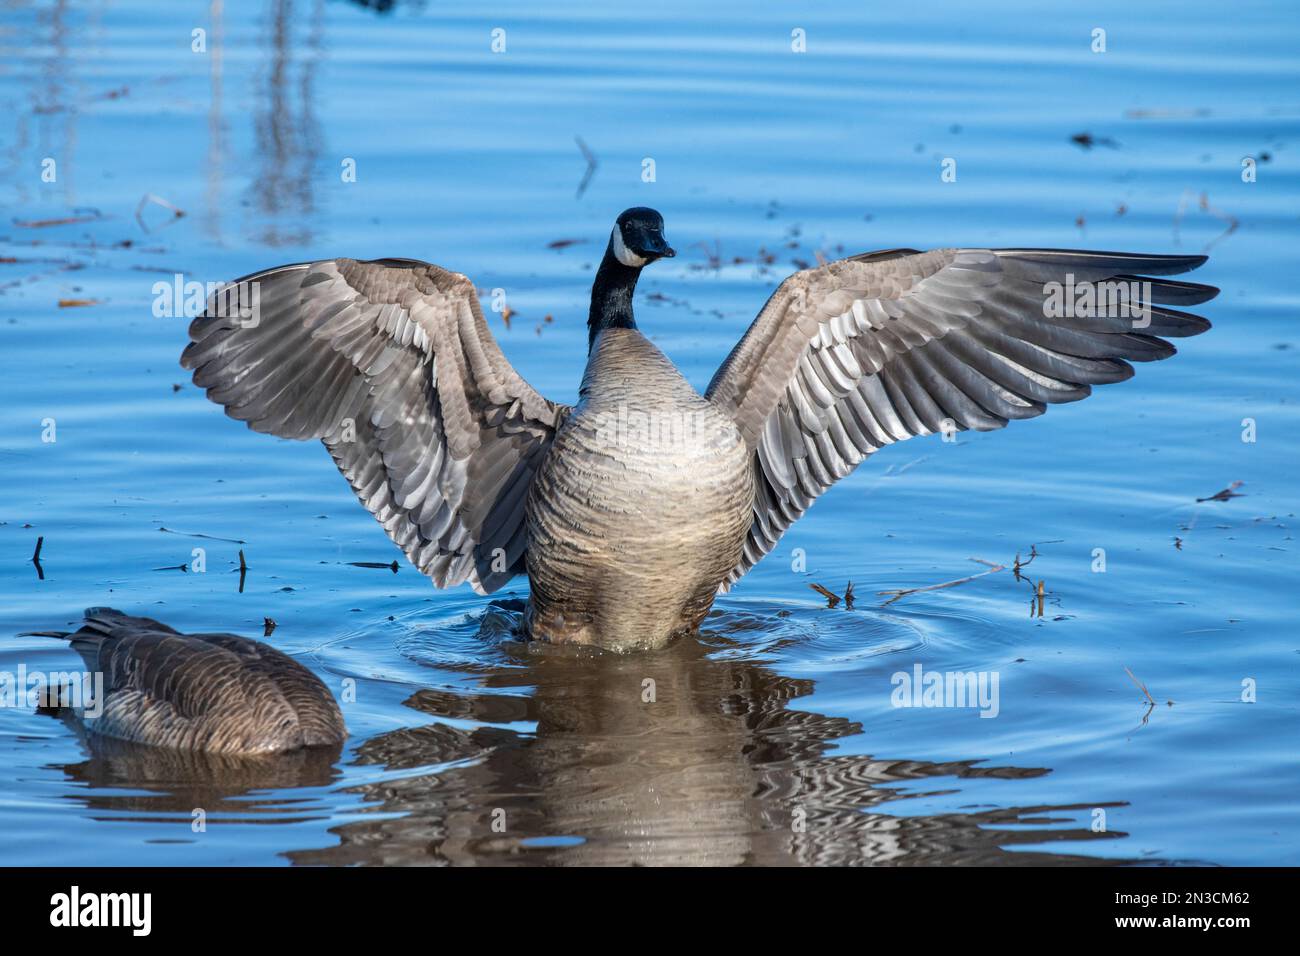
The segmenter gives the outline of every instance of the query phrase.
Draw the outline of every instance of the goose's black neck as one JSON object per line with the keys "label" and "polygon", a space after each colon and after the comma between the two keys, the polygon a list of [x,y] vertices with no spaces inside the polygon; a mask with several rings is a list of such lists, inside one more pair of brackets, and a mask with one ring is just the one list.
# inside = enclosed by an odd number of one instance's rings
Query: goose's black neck
{"label": "goose's black neck", "polygon": [[619,261],[610,245],[606,250],[593,284],[589,317],[589,352],[598,332],[610,328],[636,328],[632,304],[634,290],[642,267],[630,267]]}

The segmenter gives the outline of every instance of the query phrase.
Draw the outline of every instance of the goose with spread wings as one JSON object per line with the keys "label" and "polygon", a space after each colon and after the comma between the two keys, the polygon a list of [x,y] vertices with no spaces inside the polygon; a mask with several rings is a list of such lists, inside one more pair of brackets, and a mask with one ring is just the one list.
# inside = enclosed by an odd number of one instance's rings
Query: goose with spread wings
{"label": "goose with spread wings", "polygon": [[638,206],[619,215],[592,287],[588,357],[576,407],[547,400],[514,371],[490,332],[470,279],[423,261],[334,259],[283,266],[246,277],[219,291],[192,325],[182,362],[208,397],[257,431],[323,443],[359,498],[416,567],[442,588],[464,583],[489,594],[524,572],[531,583],[526,623],[533,638],[625,650],[656,647],[697,628],[713,601],[759,561],[817,498],[882,446],[933,432],[996,429],[1133,375],[1131,363],[1165,359],[1176,352],[1168,340],[1208,330],[1207,320],[1177,308],[1206,302],[1218,293],[1214,287],[1164,278],[1199,267],[1206,257],[1039,249],[900,249],[857,255],[794,273],[780,284],[701,396],[636,326],[632,304],[638,276],[650,262],[672,256],[659,212]]}

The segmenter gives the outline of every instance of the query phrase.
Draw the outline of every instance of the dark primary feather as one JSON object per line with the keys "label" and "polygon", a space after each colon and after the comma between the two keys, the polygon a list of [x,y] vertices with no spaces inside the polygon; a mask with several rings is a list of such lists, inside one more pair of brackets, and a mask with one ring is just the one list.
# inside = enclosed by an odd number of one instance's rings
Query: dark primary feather
{"label": "dark primary feather", "polygon": [[341,742],[347,734],[339,708],[326,686],[298,661],[266,644],[229,634],[182,634],[160,622],[106,608],[90,608],[79,631],[63,636],[80,655],[88,672],[103,675],[102,715],[84,720],[88,731],[114,738],[175,749],[236,754],[267,753]]}
{"label": "dark primary feather", "polygon": [[[1134,374],[1130,362],[1163,359],[1176,351],[1165,339],[1195,335],[1210,328],[1206,319],[1167,306],[1201,304],[1218,294],[1214,287],[1158,278],[1195,269],[1206,257],[1028,249],[946,249],[927,252],[895,250],[852,257],[795,274],[782,283],[712,380],[706,396],[731,413],[752,450],[757,499],[742,561],[723,586],[729,586],[765,555],[820,494],[883,445],[946,428],[988,430],[1043,413],[1049,404],[1082,400],[1094,385],[1124,380]],[[1054,317],[1047,314],[1048,283],[1066,283],[1068,276],[1076,286],[1107,281],[1144,283],[1133,305],[1147,309],[1141,318],[1101,308],[1086,316]]]}
{"label": "dark primary feather", "polygon": [[182,361],[211,399],[254,429],[291,439],[320,438],[357,495],[416,566],[442,587],[468,581],[481,593],[491,593],[525,568],[524,496],[535,470],[569,409],[540,397],[510,366],[487,328],[473,285],[466,277],[417,260],[387,259],[366,262],[340,259],[282,266],[246,277],[231,285],[258,286],[261,320],[252,328],[213,297],[205,314],[194,320]]}

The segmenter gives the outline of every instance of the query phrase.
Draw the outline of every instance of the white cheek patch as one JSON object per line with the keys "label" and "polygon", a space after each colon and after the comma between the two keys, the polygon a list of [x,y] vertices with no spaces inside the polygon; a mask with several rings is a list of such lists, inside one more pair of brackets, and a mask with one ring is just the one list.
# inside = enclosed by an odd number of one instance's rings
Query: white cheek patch
{"label": "white cheek patch", "polygon": [[611,240],[611,246],[618,261],[626,266],[636,268],[646,265],[649,260],[631,251],[625,244],[619,226],[615,225],[612,231]]}

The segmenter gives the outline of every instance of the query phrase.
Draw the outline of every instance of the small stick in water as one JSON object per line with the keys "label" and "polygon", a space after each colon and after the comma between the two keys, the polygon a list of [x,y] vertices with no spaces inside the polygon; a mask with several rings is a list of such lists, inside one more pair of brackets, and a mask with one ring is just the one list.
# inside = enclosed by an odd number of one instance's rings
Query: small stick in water
{"label": "small stick in water", "polygon": [[1210,496],[1196,499],[1197,503],[1201,503],[1209,501],[1226,501],[1232,498],[1243,496],[1235,490],[1244,484],[1242,481],[1238,480],[1232,482],[1229,486],[1221,490]]}
{"label": "small stick in water", "polygon": [[159,527],[160,532],[174,534],[184,536],[220,541],[230,543],[243,544],[247,542],[240,539],[232,539],[200,533],[194,533],[178,531],[164,527]]}
{"label": "small stick in water", "polygon": [[972,560],[989,566],[989,570],[954,580],[926,586],[906,589],[893,589],[878,591],[877,595],[894,595],[882,604],[882,607],[891,604],[905,596],[916,593],[935,590],[950,588],[1005,569],[1004,565],[997,564],[976,558],[970,558]]}
{"label": "small stick in water", "polygon": [[1156,703],[1145,686],[1133,673],[1126,665],[1124,668],[1127,674],[1140,689],[1145,696],[1147,700],[1153,707]]}
{"label": "small stick in water", "polygon": [[394,574],[398,573],[400,566],[396,560],[390,563],[374,562],[347,562],[348,565],[364,568],[383,569],[391,570]]}
{"label": "small stick in water", "polygon": [[834,608],[840,603],[840,597],[821,585],[816,583],[812,583],[808,586],[826,598],[828,608]]}

